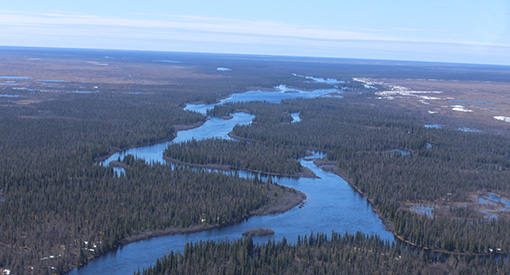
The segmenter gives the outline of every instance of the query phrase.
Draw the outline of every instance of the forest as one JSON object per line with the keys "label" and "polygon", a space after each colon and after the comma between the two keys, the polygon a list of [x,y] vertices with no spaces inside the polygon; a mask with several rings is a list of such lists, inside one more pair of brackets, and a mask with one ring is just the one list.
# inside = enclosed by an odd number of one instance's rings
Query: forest
{"label": "forest", "polygon": [[[504,136],[479,133],[469,133],[447,129],[430,129],[416,123],[423,120],[420,114],[411,112],[398,112],[386,107],[368,106],[340,100],[320,99],[286,101],[281,104],[269,104],[261,109],[259,103],[218,106],[210,113],[223,115],[236,110],[245,110],[258,116],[250,126],[235,126],[233,136],[252,141],[256,144],[318,150],[327,152],[327,160],[337,162],[336,171],[370,200],[381,213],[382,217],[397,236],[420,247],[444,251],[464,253],[488,253],[489,248],[500,248],[503,253],[510,253],[510,240],[505,236],[510,228],[510,222],[503,214],[497,219],[487,219],[480,215],[473,218],[471,207],[461,212],[456,204],[472,200],[472,194],[487,190],[507,196],[510,192],[510,141]],[[408,203],[450,205],[450,212],[445,215],[436,215],[432,218],[409,210]],[[289,110],[299,111],[301,119],[299,123],[287,124],[275,121],[275,117],[288,114]],[[401,150],[410,153],[402,155]]]}
{"label": "forest", "polygon": [[273,147],[261,145],[244,141],[232,141],[221,139],[208,139],[200,141],[192,140],[182,144],[171,144],[163,154],[168,159],[174,159],[191,164],[217,164],[223,166],[227,169],[244,170],[277,174],[281,176],[299,176],[304,170],[300,163],[295,160],[300,156],[301,150],[283,146]]}
{"label": "forest", "polygon": [[[30,167],[34,172],[19,170],[5,171],[2,180],[5,199],[0,207],[3,229],[0,234],[3,246],[0,256],[1,263],[20,273],[27,272],[29,267],[43,272],[53,266],[58,274],[86,262],[90,259],[114,248],[130,237],[138,236],[142,238],[167,232],[185,232],[185,229],[201,230],[240,221],[255,211],[275,203],[275,192],[281,196],[291,191],[256,179],[247,180],[215,173],[190,171],[189,169],[169,169],[166,165],[148,164],[129,156],[124,159],[127,174],[117,177],[111,168],[91,165],[93,152],[89,152],[88,159],[72,162],[72,159],[62,160],[71,163],[57,162],[59,156],[54,153],[54,158],[39,162],[43,167]],[[22,253],[23,257],[15,256]]]}
{"label": "forest", "polygon": [[134,275],[179,274],[507,274],[510,270],[510,261],[497,261],[493,258],[448,256],[436,256],[421,250],[413,250],[400,244],[391,244],[382,241],[376,236],[369,236],[358,232],[353,235],[332,232],[330,238],[324,233],[312,234],[298,237],[297,242],[289,243],[285,238],[279,242],[271,241],[260,244],[255,243],[250,237],[232,241],[187,243],[183,252],[171,253],[158,260],[151,267],[135,272]]}
{"label": "forest", "polygon": [[[335,164],[334,170],[371,202],[385,223],[403,243],[385,244],[373,237],[357,235],[308,236],[291,245],[283,242],[254,245],[248,238],[230,242],[189,244],[182,255],[174,252],[144,272],[201,273],[204,265],[226,273],[258,273],[321,272],[341,267],[357,273],[378,270],[409,273],[437,268],[453,271],[472,270],[490,273],[508,270],[508,261],[495,262],[471,255],[510,254],[510,220],[502,213],[495,219],[487,219],[476,207],[476,195],[489,190],[506,198],[510,197],[510,143],[507,136],[487,133],[465,133],[454,128],[432,129],[424,127],[428,120],[418,111],[376,101],[360,82],[350,81],[354,77],[374,77],[431,78],[504,82],[508,79],[508,69],[488,66],[463,65],[462,74],[455,64],[406,63],[281,57],[277,58],[203,54],[39,49],[3,49],[0,54],[6,65],[0,68],[1,74],[26,76],[42,79],[62,79],[68,82],[50,84],[27,80],[16,85],[0,86],[0,93],[19,97],[0,97],[0,265],[14,274],[61,274],[128,242],[155,236],[223,226],[278,204],[277,198],[289,196],[302,200],[302,194],[259,179],[244,179],[206,171],[146,163],[128,156],[119,164],[126,168],[125,174],[118,177],[112,168],[98,165],[98,161],[124,149],[173,139],[178,129],[200,125],[207,117],[182,109],[189,102],[213,103],[232,94],[253,89],[270,89],[281,84],[305,90],[332,88],[327,84],[309,82],[292,74],[325,76],[347,81],[344,99],[324,98],[283,101],[280,105],[258,102],[218,106],[208,114],[221,117],[240,111],[257,115],[250,126],[235,126],[231,135],[241,141],[207,140],[171,145],[165,155],[190,163],[226,165],[234,169],[248,169],[279,174],[300,175],[304,172],[296,158],[305,156],[307,150],[326,151],[326,160]],[[444,263],[428,257],[424,250],[402,249],[404,242],[423,249],[452,254]],[[409,209],[414,204],[437,205],[449,210],[426,215]],[[107,54],[110,65],[99,70],[84,61],[103,61]],[[98,93],[82,94],[72,93],[77,89],[91,89],[95,87]],[[152,62],[166,59],[181,62],[174,66]],[[302,121],[293,124],[290,114],[298,112]],[[31,58],[42,58],[43,66],[27,62]],[[218,65],[232,68],[230,72],[217,72]],[[407,261],[394,260],[397,254]],[[370,249],[384,252],[367,254]],[[361,247],[371,247],[365,251],[357,251]]]}
{"label": "forest", "polygon": [[[126,175],[117,177],[112,168],[98,165],[97,161],[119,150],[174,139],[177,128],[204,122],[205,116],[181,109],[188,102],[195,101],[212,102],[229,94],[230,90],[244,90],[249,80],[188,79],[184,78],[175,83],[150,85],[113,83],[84,83],[72,82],[60,84],[75,90],[75,86],[101,86],[101,93],[81,94],[60,91],[52,93],[35,87],[29,93],[1,85],[2,93],[19,94],[19,98],[0,98],[0,212],[0,269],[5,268],[16,274],[45,274],[62,273],[85,263],[89,260],[115,248],[123,243],[156,235],[206,229],[233,223],[277,203],[276,198],[289,196],[300,202],[303,195],[291,190],[256,180],[247,180],[220,174],[182,169],[172,170],[166,166],[146,164],[125,158]],[[72,53],[68,55],[41,51],[40,56],[47,56],[70,63],[91,58],[95,53]],[[59,73],[63,77],[74,72],[51,67],[45,69],[27,66],[24,74]],[[142,62],[138,59],[157,59],[150,56],[138,57],[134,54],[119,62],[119,66],[135,64],[149,68],[154,64]],[[22,64],[25,56],[35,53],[8,53],[6,60],[21,55],[14,61]],[[260,80],[258,85],[273,85],[270,77],[267,84]],[[42,85],[37,82],[26,85]]]}

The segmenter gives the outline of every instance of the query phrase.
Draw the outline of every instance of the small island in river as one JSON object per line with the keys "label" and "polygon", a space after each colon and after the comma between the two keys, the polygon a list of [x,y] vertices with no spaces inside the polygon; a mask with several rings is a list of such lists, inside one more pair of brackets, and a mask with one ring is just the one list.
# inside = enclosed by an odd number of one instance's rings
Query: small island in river
{"label": "small island in river", "polygon": [[248,229],[241,234],[244,236],[265,236],[274,235],[274,231],[273,230],[269,228],[258,227],[256,228]]}

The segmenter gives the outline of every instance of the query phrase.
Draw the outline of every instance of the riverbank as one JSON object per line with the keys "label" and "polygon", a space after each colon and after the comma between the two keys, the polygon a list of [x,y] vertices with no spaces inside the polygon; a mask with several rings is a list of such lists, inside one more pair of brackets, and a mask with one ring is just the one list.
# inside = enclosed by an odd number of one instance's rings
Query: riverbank
{"label": "riverbank", "polygon": [[[253,216],[261,216],[282,213],[301,204],[306,198],[305,194],[290,188],[281,186],[274,184],[270,184],[267,191],[268,203],[263,206],[253,210],[248,214],[236,218],[221,224],[197,224],[184,228],[176,227],[161,229],[146,230],[142,232],[138,232],[126,237],[118,242],[110,249],[104,253],[88,257],[87,262],[117,249],[121,246],[140,241],[156,237],[181,234],[194,233],[230,226],[237,223],[240,223]],[[177,136],[177,132],[201,127],[209,119],[190,125],[181,125],[173,126],[176,131],[171,139],[166,139],[162,141],[151,143],[152,145],[173,140]],[[109,165],[123,167],[126,166],[121,162],[114,160]],[[115,152],[107,156],[101,158],[103,161],[109,159]],[[206,167],[219,170],[226,167]],[[140,147],[147,145],[140,145],[129,149]],[[120,153],[120,149],[115,151]]]}
{"label": "riverbank", "polygon": [[367,200],[371,206],[373,210],[378,216],[381,220],[385,226],[387,230],[391,232],[395,238],[395,239],[415,248],[434,253],[438,253],[457,256],[480,256],[484,257],[488,256],[499,255],[508,256],[509,254],[502,253],[498,252],[488,253],[490,252],[476,253],[469,252],[451,251],[431,248],[414,243],[397,234],[394,225],[392,221],[384,217],[382,213],[368,196],[363,192],[359,188],[352,184],[353,180],[343,173],[338,169],[338,163],[334,161],[326,161],[317,159],[313,162],[324,171],[333,173],[337,175],[346,181],[353,189]]}
{"label": "riverbank", "polygon": [[[275,228],[277,238],[282,234],[296,236],[317,226],[316,231],[320,231],[324,228],[330,229],[338,214],[337,209],[344,209],[335,205],[341,205],[336,198],[331,197],[334,192],[325,187],[338,187],[337,178],[330,180],[326,176],[326,182],[317,182],[317,186],[303,189],[312,198],[301,210],[294,209],[281,217],[262,217],[246,220],[253,216],[261,216],[282,213],[303,203],[306,195],[302,192],[278,185],[270,185],[268,200],[271,201],[264,206],[254,210],[247,214],[222,224],[197,224],[184,228],[171,228],[148,230],[141,232],[136,232],[116,243],[115,247],[133,243],[138,243],[117,249],[113,248],[109,251],[124,251],[120,254],[138,255],[139,251],[148,251],[146,247],[153,246],[152,242],[137,242],[139,241],[162,236],[176,235],[174,239],[180,239],[181,243],[176,249],[181,249],[184,245],[181,240],[189,241],[188,237],[193,234],[180,236],[180,234],[197,233],[200,237],[190,237],[199,240],[212,238],[209,232],[199,233],[205,231],[219,231],[213,229],[226,227],[222,232],[228,231],[227,227],[242,227],[249,224],[251,228],[257,227],[262,219],[273,220],[271,228]],[[253,115],[241,114],[242,121],[236,116],[230,120],[211,118],[204,125],[204,129],[198,132],[198,139],[208,138],[217,136],[223,137],[238,123],[247,124],[253,119]],[[287,182],[286,186],[294,188],[301,188],[316,180],[305,180],[301,182],[295,179],[290,179],[288,176],[275,173],[263,173],[271,175],[287,177],[280,179],[280,183]],[[233,230],[227,234],[228,238],[242,238],[241,234],[246,228],[242,230]],[[193,131],[180,136],[179,141],[197,137]],[[320,208],[322,200],[330,199],[332,203],[327,209]],[[317,178],[314,172],[321,173],[315,166],[308,166],[313,178]],[[146,155],[150,158],[157,153],[159,161],[161,155],[160,151],[151,151]],[[367,212],[367,220],[376,220],[376,215]],[[348,192],[349,196],[361,202],[360,198],[353,192]],[[228,166],[222,167],[212,167],[202,166],[208,168],[216,169],[220,168],[224,170],[233,168]],[[101,264],[102,268],[115,266],[111,264]],[[251,226],[253,220],[259,220],[259,222]],[[88,273],[89,268],[84,268],[82,272]],[[383,226],[379,222],[377,226],[382,230]],[[317,218],[325,213],[326,218]],[[306,224],[305,220],[310,220],[312,224]],[[260,173],[261,171],[240,170]],[[230,132],[229,137],[237,138]],[[228,127],[223,126],[229,120]],[[391,238],[389,231],[382,234],[387,234]],[[168,244],[161,249],[168,249]],[[159,146],[157,150],[161,150],[163,146]],[[302,177],[294,175],[296,179]],[[362,213],[357,216],[366,216]],[[342,225],[346,223],[340,223],[335,225]],[[190,167],[187,163],[181,163]],[[167,237],[173,240],[174,237]],[[311,164],[309,160],[307,165]],[[146,262],[151,260],[147,258]],[[351,217],[356,219],[359,217]]]}
{"label": "riverbank", "polygon": [[419,248],[426,250],[430,250],[427,248],[418,246],[418,245],[406,240],[395,232],[395,227],[392,221],[384,217],[382,213],[368,196],[352,183],[354,181],[345,174],[341,172],[338,168],[338,163],[335,161],[325,161],[317,159],[313,163],[322,169],[322,170],[327,172],[331,172],[337,175],[346,181],[352,189],[362,196],[368,201],[371,206],[373,211],[377,214],[379,218],[383,223],[388,231],[390,231],[396,239],[414,247]]}
{"label": "riverbank", "polygon": [[208,120],[206,119],[207,120],[200,121],[196,123],[189,125],[174,125],[173,127],[177,132],[179,131],[188,130],[200,127],[201,126]]}
{"label": "riverbank", "polygon": [[[201,224],[186,228],[168,228],[164,230],[155,230],[140,232],[122,240],[122,244],[132,243],[116,250],[100,258],[109,260],[92,261],[86,268],[73,271],[72,274],[86,274],[108,270],[112,274],[124,274],[153,262],[156,257],[160,257],[162,253],[181,250],[188,241],[197,242],[201,240],[217,240],[217,237],[232,239],[242,238],[242,232],[252,228],[264,227],[273,229],[275,233],[274,238],[278,239],[284,236],[289,239],[294,239],[310,232],[327,232],[332,226],[354,232],[360,230],[356,225],[353,229],[348,226],[344,228],[345,219],[337,217],[343,215],[337,211],[342,208],[341,212],[352,213],[348,204],[361,202],[365,211],[349,216],[349,220],[353,220],[355,224],[369,224],[376,219],[379,225],[377,230],[384,230],[384,226],[373,212],[366,207],[366,200],[357,195],[347,184],[339,184],[339,177],[326,175],[311,161],[322,154],[314,154],[314,157],[308,157],[301,161],[302,165],[312,170],[321,179],[294,179],[285,177],[278,180],[278,185],[270,185],[269,195],[269,202],[266,207],[260,208],[246,215],[249,219],[241,217],[226,224],[221,225],[213,224],[209,225]],[[124,259],[135,256],[141,251],[150,251],[143,258],[129,263],[130,268],[119,267],[126,265]],[[300,191],[283,192],[283,185]],[[384,231],[382,235],[388,235],[385,239],[394,240],[390,232]],[[137,241],[159,236],[165,236],[145,241]],[[272,216],[273,213],[285,213],[280,215]],[[304,192],[309,199],[304,203],[305,196]],[[342,193],[348,196],[343,198]],[[181,234],[189,232],[194,234]],[[299,209],[294,207],[300,205]],[[334,194],[338,194],[342,199]]]}
{"label": "riverbank", "polygon": [[[252,210],[248,215],[244,215],[223,224],[197,224],[184,228],[173,227],[164,229],[147,230],[142,232],[135,233],[121,240],[111,249],[100,254],[88,258],[86,263],[83,263],[79,265],[73,265],[70,270],[84,266],[89,262],[95,259],[120,248],[121,246],[153,238],[171,235],[195,233],[220,228],[227,227],[244,221],[254,216],[260,216],[277,214],[285,212],[303,203],[306,198],[304,193],[291,188],[274,184],[270,184],[269,187],[268,194],[278,193],[280,195],[273,197],[271,195],[269,203],[257,209]],[[243,237],[240,233],[239,238]]]}
{"label": "riverbank", "polygon": [[333,173],[345,180],[353,189],[367,200],[371,206],[373,211],[377,214],[379,218],[383,223],[388,231],[390,231],[396,238],[397,236],[394,229],[395,228],[393,222],[385,218],[380,210],[376,206],[370,198],[356,186],[352,184],[353,180],[343,173],[338,169],[338,163],[335,161],[327,161],[316,159],[313,163],[324,171]]}
{"label": "riverbank", "polygon": [[298,178],[302,177],[309,178],[318,178],[309,168],[303,167],[303,172],[296,174],[284,174],[280,173],[268,172],[244,168],[235,167],[227,165],[213,164],[197,164],[183,161],[165,156],[162,158],[168,162],[176,164],[183,165],[191,167],[202,168],[216,170],[227,171],[231,172],[236,171],[245,171],[255,173],[272,176],[281,177],[285,177]]}
{"label": "riverbank", "polygon": [[256,140],[252,139],[245,138],[234,135],[233,132],[229,132],[227,135],[231,138],[234,139],[246,141],[251,142],[256,142]]}
{"label": "riverbank", "polygon": [[103,156],[97,157],[92,160],[96,163],[104,161],[108,159],[115,154],[118,153],[125,151],[130,149],[143,147],[150,146],[162,143],[171,141],[177,137],[177,132],[182,131],[193,129],[200,127],[207,121],[207,119],[203,121],[202,121],[189,125],[174,125],[173,127],[175,131],[172,137],[152,142],[144,143],[136,145],[131,147],[119,148],[111,148],[108,154]]}
{"label": "riverbank", "polygon": [[[226,227],[240,222],[253,216],[257,216],[270,215],[282,213],[299,205],[306,199],[306,195],[299,191],[286,187],[282,187],[286,189],[285,195],[281,196],[270,204],[266,205],[265,206],[251,211],[249,215],[245,215],[237,218],[227,223],[221,224],[211,224],[195,225],[184,228],[170,228],[159,230],[150,230],[134,234],[134,235],[127,237],[120,241],[119,245],[124,245],[135,242],[161,236],[193,233],[219,228]],[[277,188],[281,188],[282,186],[273,185],[270,186],[270,193],[275,192]],[[290,190],[296,191],[294,193]]]}

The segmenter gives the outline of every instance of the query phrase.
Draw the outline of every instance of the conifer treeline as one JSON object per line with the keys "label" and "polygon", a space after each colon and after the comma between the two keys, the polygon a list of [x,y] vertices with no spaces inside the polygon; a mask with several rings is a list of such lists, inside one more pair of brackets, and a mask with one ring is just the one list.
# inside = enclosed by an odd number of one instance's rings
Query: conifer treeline
{"label": "conifer treeline", "polygon": [[183,252],[173,252],[157,260],[155,264],[148,268],[134,273],[135,275],[184,274],[447,274],[505,274],[510,272],[510,261],[502,258],[498,261],[493,258],[477,257],[440,256],[437,260],[430,253],[419,250],[412,250],[405,246],[386,243],[374,236],[368,236],[359,232],[354,235],[341,235],[333,232],[330,238],[323,233],[301,237],[293,244],[288,243],[285,238],[281,241],[269,241],[260,245],[253,242],[251,237],[231,241],[187,243]]}
{"label": "conifer treeline", "polygon": [[241,169],[255,171],[259,171],[289,175],[298,175],[302,170],[302,165],[295,159],[303,155],[303,149],[280,146],[269,146],[261,144],[256,144],[243,141],[239,142],[221,139],[207,139],[202,141],[193,140],[178,144],[172,144],[165,150],[164,155],[171,158],[188,163],[197,164],[213,164],[224,165],[232,169]]}
{"label": "conifer treeline", "polygon": [[[489,253],[499,248],[504,253],[510,253],[510,239],[506,236],[510,229],[510,222],[503,214],[496,220],[484,219],[482,213],[475,215],[472,208],[467,208],[463,211],[455,210],[456,203],[471,201],[474,194],[488,190],[508,197],[510,193],[510,141],[504,136],[481,133],[469,133],[447,129],[429,129],[413,121],[425,121],[419,114],[398,112],[394,109],[352,103],[345,100],[311,99],[286,101],[281,104],[253,103],[218,106],[210,113],[223,115],[239,110],[245,110],[256,115],[255,124],[234,127],[233,134],[242,138],[252,140],[254,144],[269,144],[273,146],[305,148],[327,151],[327,160],[338,162],[338,172],[368,197],[382,213],[384,218],[391,221],[397,234],[406,240],[423,247],[449,251],[476,253]],[[425,215],[409,211],[407,203],[447,205],[454,207],[448,215],[438,215],[433,219]],[[299,123],[287,124],[281,122],[281,117],[298,110],[302,119]],[[407,151],[409,156],[400,152]]]}
{"label": "conifer treeline", "polygon": [[169,228],[184,229],[191,226],[213,226],[226,224],[244,217],[256,209],[275,202],[275,192],[281,196],[289,190],[251,180],[246,180],[220,174],[179,169],[171,172],[168,166],[155,165],[151,166],[126,157],[126,175],[117,178],[111,167],[103,167],[95,163],[95,159],[120,149],[173,138],[175,134],[174,125],[189,125],[205,120],[203,115],[182,110],[181,103],[194,95],[175,93],[172,97],[160,92],[147,97],[143,95],[102,94],[79,95],[69,94],[59,96],[57,100],[35,103],[30,106],[0,107],[0,251],[0,268],[7,268],[14,274],[32,273],[42,274],[66,271],[116,246],[127,237]]}

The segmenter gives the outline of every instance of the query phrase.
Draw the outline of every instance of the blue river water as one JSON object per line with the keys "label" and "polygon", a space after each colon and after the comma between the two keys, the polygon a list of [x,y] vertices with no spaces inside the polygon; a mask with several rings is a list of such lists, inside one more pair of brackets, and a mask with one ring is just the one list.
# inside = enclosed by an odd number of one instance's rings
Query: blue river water
{"label": "blue river water", "polygon": [[214,106],[229,103],[233,103],[257,101],[264,101],[270,103],[279,103],[283,100],[290,99],[324,97],[331,97],[330,94],[341,94],[343,92],[335,88],[331,89],[320,89],[312,91],[303,91],[298,89],[290,88],[284,85],[281,85],[274,87],[276,91],[265,91],[261,90],[249,91],[242,93],[234,93],[229,97],[222,100],[218,103],[208,104],[188,104],[185,108],[185,110],[193,111],[206,114],[207,110],[214,108]]}
{"label": "blue river water", "polygon": [[[276,233],[272,236],[254,237],[256,242],[265,242],[269,239],[281,240],[284,236],[291,243],[296,241],[298,235],[306,235],[312,232],[324,232],[329,234],[332,230],[340,233],[361,231],[370,234],[378,234],[383,240],[394,241],[392,233],[386,230],[383,224],[366,199],[353,190],[351,186],[340,177],[332,173],[326,172],[314,165],[313,160],[324,156],[320,152],[300,160],[302,165],[312,170],[319,178],[298,178],[272,177],[273,182],[290,187],[305,193],[307,197],[303,204],[280,214],[252,217],[242,222],[228,226],[196,233],[180,234],[157,237],[132,243],[122,246],[91,261],[83,267],[70,271],[69,274],[131,274],[137,270],[145,268],[154,263],[157,258],[167,254],[171,251],[182,251],[186,243],[210,240],[240,239],[245,230],[260,227],[271,228]],[[234,113],[232,119],[226,120],[219,118],[211,117],[200,127],[184,131],[179,131],[177,137],[171,141],[149,146],[130,149],[112,156],[101,164],[106,165],[111,161],[121,158],[127,154],[132,154],[149,162],[163,162],[162,153],[170,143],[186,141],[192,138],[197,140],[214,137],[230,139],[227,135],[236,124],[249,124],[255,116],[245,113]],[[268,98],[276,100],[276,96],[267,97],[267,93],[279,94],[281,98],[277,102],[291,95],[295,96],[301,94],[304,98],[320,96],[332,91],[319,90],[312,92],[299,91],[295,93],[256,91],[235,95],[217,104],[222,104],[226,102],[251,101],[262,98],[267,101]],[[188,105],[186,109],[204,113],[216,104],[210,105]],[[236,172],[242,177],[263,176],[242,171]]]}

